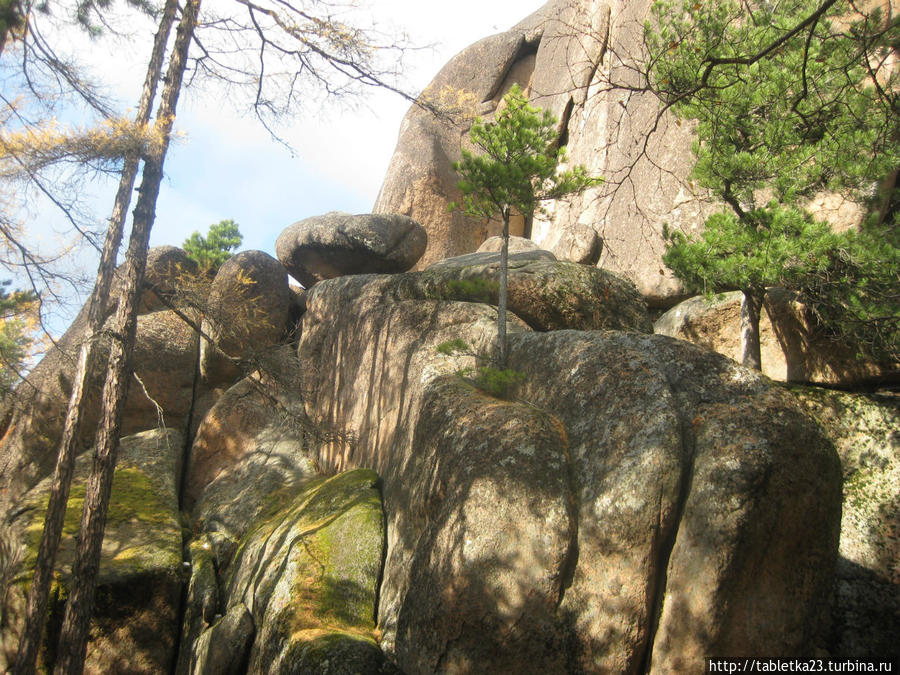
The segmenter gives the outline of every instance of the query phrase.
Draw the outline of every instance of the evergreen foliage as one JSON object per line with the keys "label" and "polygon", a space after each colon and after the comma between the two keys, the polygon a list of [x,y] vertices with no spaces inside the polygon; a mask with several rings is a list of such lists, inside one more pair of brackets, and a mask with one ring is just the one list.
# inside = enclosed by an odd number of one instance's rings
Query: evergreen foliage
{"label": "evergreen foliage", "polygon": [[599,184],[602,179],[590,177],[584,166],[577,166],[559,172],[558,165],[566,161],[566,148],[558,145],[557,121],[550,112],[531,106],[518,84],[513,86],[505,96],[493,123],[478,119],[471,127],[470,140],[478,152],[462,149],[462,159],[453,166],[461,178],[457,185],[462,194],[462,203],[452,203],[450,209],[460,208],[467,215],[480,218],[499,218],[503,221],[499,299],[498,334],[499,350],[497,366],[504,370],[507,354],[506,329],[507,266],[510,216],[517,211],[529,222],[543,201],[563,198]]}
{"label": "evergreen foliage", "polygon": [[207,274],[214,274],[224,262],[233,255],[232,251],[236,249],[241,243],[243,238],[236,223],[230,219],[226,219],[210,226],[206,238],[197,230],[181,245],[189,257],[197,262],[201,271]]}
{"label": "evergreen foliage", "polygon": [[[654,4],[652,20],[645,27],[645,40],[650,54],[649,85],[679,117],[696,120],[694,180],[731,208],[710,217],[700,238],[692,242],[677,232],[665,232],[669,247],[663,260],[690,289],[710,293],[739,288],[759,306],[766,286],[783,285],[799,289],[829,334],[857,345],[860,352],[879,359],[898,359],[900,255],[896,179],[884,180],[900,167],[900,73],[892,64],[900,39],[900,21],[876,9],[867,14],[840,0],[790,0],[784,3],[698,2],[691,0],[667,0]],[[803,201],[824,190],[835,190],[869,206],[871,214],[859,233],[836,234],[801,210]]]}

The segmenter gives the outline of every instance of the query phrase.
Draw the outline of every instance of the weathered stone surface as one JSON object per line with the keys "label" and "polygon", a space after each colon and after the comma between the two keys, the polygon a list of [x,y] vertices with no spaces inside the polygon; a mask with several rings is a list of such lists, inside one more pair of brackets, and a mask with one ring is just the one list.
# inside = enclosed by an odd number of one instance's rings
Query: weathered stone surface
{"label": "weathered stone surface", "polygon": [[160,311],[138,316],[138,332],[132,359],[134,374],[123,415],[122,434],[129,434],[154,428],[161,425],[184,430],[193,402],[198,352],[198,337],[195,330],[172,311]]}
{"label": "weathered stone surface", "polygon": [[[460,210],[449,211],[450,203],[461,201],[461,194],[456,186],[459,179],[451,165],[461,158],[460,149],[462,140],[467,134],[473,115],[490,113],[514,82],[527,87],[538,36],[520,31],[510,31],[481,40],[454,57],[437,75],[423,94],[437,103],[457,110],[459,115],[456,123],[449,123],[416,106],[412,107],[402,121],[398,143],[373,211],[377,213],[396,213],[408,215],[425,226],[428,233],[428,246],[419,264],[423,267],[447,257],[473,252],[489,236],[499,234],[503,226],[498,222],[486,222],[464,216]],[[522,235],[522,224],[512,223],[510,233]]]}
{"label": "weathered stone surface", "polygon": [[[87,319],[86,310],[82,310],[72,325],[31,372],[25,382],[18,387],[9,424],[0,443],[0,490],[11,501],[53,471],[56,459],[80,346]],[[162,425],[182,429],[191,406],[193,378],[197,356],[196,339],[191,328],[172,312],[164,311],[139,316],[133,361],[135,373],[146,386],[146,391],[135,378],[130,385],[123,415],[123,434],[130,434]],[[99,400],[105,374],[104,364],[108,353],[107,343],[100,341],[97,362],[101,365],[88,385],[81,439],[90,444],[96,431],[100,405]],[[150,398],[161,406],[159,411]]]}
{"label": "weathered stone surface", "polygon": [[388,550],[378,611],[385,645],[406,672],[637,671],[652,663],[654,673],[697,668],[708,653],[805,653],[817,629],[836,556],[840,507],[840,473],[837,457],[816,426],[789,396],[761,377],[714,353],[658,336],[619,333],[558,331],[542,334],[518,331],[511,335],[510,366],[526,374],[514,403],[490,398],[455,379],[452,372],[473,362],[467,357],[446,357],[434,349],[449,333],[483,349],[482,307],[451,302],[388,302],[369,285],[332,281],[313,290],[298,353],[319,367],[303,375],[307,407],[314,421],[352,435],[353,444],[336,439],[320,447],[318,462],[326,471],[364,465],[380,472],[388,526]]}
{"label": "weathered stone surface", "polygon": [[189,670],[184,670],[194,675],[240,675],[245,672],[247,653],[254,637],[254,627],[252,615],[243,603],[237,603],[226,612],[224,616],[203,633],[194,645],[191,653]]}
{"label": "weathered stone surface", "polygon": [[[857,358],[849,348],[826,338],[818,332],[796,294],[783,288],[772,288],[767,291],[760,323],[762,372],[772,379],[791,382],[851,386],[873,381],[897,381],[900,377],[900,365],[878,364]],[[711,300],[698,296],[682,302],[661,316],[654,325],[654,332],[699,344],[736,360],[741,358],[740,317],[741,291],[718,295]]]}
{"label": "weathered stone surface", "polygon": [[296,484],[315,473],[305,449],[302,404],[299,400],[300,367],[292,348],[285,346],[271,352],[261,375],[245,378],[226,391],[203,419],[192,444],[183,500],[184,508],[193,515],[201,530],[214,529],[230,533],[239,538],[271,492],[279,487]]}
{"label": "weathered stone surface", "polygon": [[179,288],[184,286],[186,280],[196,277],[198,270],[198,265],[183,249],[173,246],[160,246],[151,248],[148,252],[144,283],[145,290],[142,294],[138,313],[146,313],[169,309],[169,302],[178,304],[177,293]]}
{"label": "weathered stone surface", "polygon": [[[644,301],[629,282],[599,269],[568,262],[558,262],[532,258],[535,252],[516,253],[510,257],[508,283],[508,309],[535,330],[542,331],[570,328],[590,330],[630,330],[651,333],[651,325]],[[411,300],[452,300],[496,304],[499,286],[499,261],[494,253],[478,253],[445,260],[421,272],[387,276],[362,275],[330,282],[331,293],[337,289],[355,299],[366,298],[366,303]]]}
{"label": "weathered stone surface", "polygon": [[596,265],[600,259],[603,249],[603,240],[591,226],[576,222],[553,228],[542,244],[555,254],[558,259],[590,265]]}
{"label": "weathered stone surface", "polygon": [[831,630],[825,637],[824,646],[834,657],[848,658],[865,656],[900,659],[900,647],[896,639],[896,626],[900,625],[900,467],[900,400],[895,396],[857,394],[802,387],[791,387],[791,391],[811,412],[833,442],[841,459],[844,483],[840,549]]}
{"label": "weathered stone surface", "polygon": [[374,610],[383,550],[384,524],[375,472],[359,470],[312,481],[307,488],[291,493],[284,491],[270,495],[270,512],[254,522],[229,570],[229,578],[224,595],[228,608],[244,605],[249,611],[257,628],[249,658],[248,673],[347,672],[378,672],[385,660],[375,640]]}
{"label": "weathered stone surface", "polygon": [[404,215],[388,214],[367,214],[353,215],[341,212],[333,212],[294,223],[284,230],[276,240],[276,254],[290,274],[306,288],[321,280],[350,274],[389,273],[403,272],[413,267],[425,251],[427,240],[425,229],[414,220]]}
{"label": "weathered stone surface", "polygon": [[[119,458],[113,483],[99,572],[97,597],[85,669],[89,673],[131,672],[136,673],[168,672],[173,663],[178,632],[178,603],[181,586],[181,530],[177,493],[183,439],[178,432],[153,430],[121,439]],[[29,492],[13,513],[13,527],[20,531],[26,547],[22,572],[6,599],[13,604],[24,595],[24,585],[30,581],[42,530],[49,489],[49,478]],[[78,460],[57,561],[59,596],[64,598],[69,579],[91,457],[83,454]],[[3,658],[7,659],[15,653],[21,623],[3,626]],[[60,619],[65,603],[58,599],[52,603],[50,615]]]}
{"label": "weathered stone surface", "polygon": [[[508,250],[510,254],[541,250],[539,246],[529,239],[522,237],[514,236],[510,236],[509,241]],[[477,250],[476,253],[499,253],[501,249],[503,240],[502,236],[493,236],[485,240]]]}
{"label": "weathered stone surface", "polygon": [[294,297],[288,286],[287,272],[279,262],[264,252],[251,250],[238,253],[223,264],[212,283],[203,324],[203,332],[213,340],[201,339],[201,372],[207,384],[213,386],[232,383],[241,377],[242,367],[251,367],[256,353],[281,342],[287,328]]}

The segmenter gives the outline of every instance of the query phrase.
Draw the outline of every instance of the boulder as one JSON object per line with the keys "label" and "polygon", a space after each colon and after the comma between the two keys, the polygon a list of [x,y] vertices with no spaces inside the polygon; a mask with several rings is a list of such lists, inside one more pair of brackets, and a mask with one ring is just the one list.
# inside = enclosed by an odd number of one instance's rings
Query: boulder
{"label": "boulder", "polygon": [[[482,39],[454,57],[437,75],[422,96],[454,114],[449,117],[438,117],[419,106],[412,106],[402,121],[397,147],[373,209],[374,213],[405,214],[426,227],[429,243],[418,266],[423,267],[444,258],[472,252],[486,239],[501,232],[502,224],[467,217],[459,209],[450,211],[449,204],[461,201],[461,194],[456,185],[459,179],[451,165],[460,159],[461,139],[466,136],[474,115],[490,113],[514,82],[527,87],[529,74],[527,64],[533,60],[535,44],[540,35],[528,35],[520,31],[511,31]],[[523,235],[521,223],[512,223],[510,233]]]}
{"label": "boulder", "polygon": [[[644,301],[629,282],[602,270],[569,262],[557,262],[544,259],[545,252],[524,252],[510,255],[508,286],[508,310],[535,330],[542,331],[570,328],[590,330],[628,330],[651,332],[651,325]],[[391,276],[362,275],[329,281],[329,293],[345,294],[371,302],[394,302],[408,300],[452,300],[496,305],[499,287],[499,261],[496,253],[476,253],[445,260],[423,271]]]}
{"label": "boulder", "polygon": [[563,227],[553,229],[543,243],[560,260],[565,260],[588,265],[596,265],[600,259],[603,251],[603,240],[591,226],[576,222]]}
{"label": "boulder", "polygon": [[[796,293],[782,288],[769,288],[766,294],[760,325],[762,372],[773,379],[781,381],[833,385],[847,387],[875,381],[898,381],[900,377],[900,364],[879,364],[858,358],[848,347],[822,335]],[[654,324],[654,332],[699,344],[736,360],[741,358],[741,322],[740,317],[741,291],[720,294],[710,299],[698,296],[680,303],[661,316]]]}
{"label": "boulder", "polygon": [[[644,300],[630,282],[604,270],[571,262],[559,262],[533,257],[545,255],[542,251],[516,253],[509,257],[507,288],[509,309],[536,331],[558,330],[568,328],[584,330],[630,330],[650,333],[652,327]],[[417,280],[424,297],[497,303],[500,274],[499,255],[494,253],[477,253],[444,260],[419,273]]]}
{"label": "boulder", "polygon": [[900,646],[895,638],[896,626],[900,624],[900,447],[900,402],[894,395],[848,393],[817,388],[792,386],[790,390],[822,426],[840,456],[844,481],[840,550],[834,598],[831,631],[825,636],[823,647],[833,658],[851,658],[866,655],[874,657],[900,659]]}
{"label": "boulder", "polygon": [[294,301],[294,295],[289,288],[287,273],[278,261],[262,251],[249,250],[238,253],[223,264],[212,282],[202,324],[205,337],[201,340],[200,369],[205,382],[211,386],[230,384],[241,378],[244,369],[252,369],[255,354],[281,342],[287,329]]}
{"label": "boulder", "polygon": [[242,379],[219,398],[201,422],[191,448],[183,498],[184,509],[194,515],[201,531],[216,529],[240,537],[268,495],[280,486],[295,484],[315,473],[305,447],[302,404],[297,400],[300,377],[300,367],[292,348],[285,346],[272,353],[267,367],[260,374]]}
{"label": "boulder", "polygon": [[292,276],[307,288],[321,280],[351,274],[404,272],[414,266],[425,250],[427,238],[424,228],[411,218],[401,215],[387,214],[381,215],[369,214],[353,215],[341,212],[332,212],[324,215],[305,219],[286,228],[279,236],[276,242],[277,257]]}
{"label": "boulder", "polygon": [[[17,389],[13,413],[0,445],[0,488],[8,499],[13,499],[51,473],[55,464],[80,346],[87,321],[87,312],[84,308],[74,322]],[[169,310],[139,316],[133,360],[136,377],[130,384],[123,414],[122,433],[129,434],[162,426],[183,429],[192,407],[194,375],[197,353],[196,335],[191,327]],[[105,376],[104,364],[108,354],[108,344],[100,340],[97,361],[101,365],[87,386],[85,416],[82,426],[82,441],[90,444],[96,431],[100,408],[100,396]]]}
{"label": "boulder", "polygon": [[[510,236],[509,239],[508,251],[510,254],[542,250],[539,246],[529,239],[522,237],[514,236]],[[475,253],[500,253],[503,239],[502,236],[493,236],[484,241]]]}
{"label": "boulder", "polygon": [[183,249],[173,246],[159,246],[151,248],[148,252],[144,281],[144,289],[139,308],[139,313],[145,313],[168,309],[172,303],[182,304],[177,297],[178,291],[196,279],[199,270],[198,265]]}
{"label": "boulder", "polygon": [[356,470],[325,479],[317,479],[292,495],[283,490],[270,495],[270,511],[253,522],[229,570],[229,578],[223,595],[227,608],[226,617],[237,607],[239,613],[248,610],[257,629],[250,651],[247,673],[317,673],[378,672],[386,660],[376,642],[374,615],[385,533],[381,502],[374,471]]}
{"label": "boulder", "polygon": [[123,415],[122,434],[131,434],[161,426],[172,427],[184,431],[193,406],[195,391],[196,368],[199,344],[197,332],[173,311],[161,311],[139,316],[137,338],[132,358],[134,374]]}
{"label": "boulder", "polygon": [[319,444],[317,463],[327,472],[363,465],[380,474],[389,537],[378,614],[384,647],[406,672],[696,671],[709,653],[804,655],[817,635],[836,559],[840,514],[840,470],[837,457],[817,425],[790,396],[759,375],[709,351],[659,336],[595,331],[510,332],[510,365],[525,378],[507,401],[490,397],[453,375],[458,369],[477,365],[472,356],[440,354],[435,347],[449,338],[463,338],[478,354],[490,349],[493,320],[482,304],[445,301],[388,301],[370,285],[332,280],[312,289],[299,348],[300,360],[318,365],[303,372],[305,401],[311,420],[339,434]]}
{"label": "boulder", "polygon": [[[182,536],[177,494],[183,438],[177,431],[152,430],[122,439],[111,493],[101,559],[95,605],[85,667],[87,674],[116,672],[149,673],[168,672],[173,665],[177,643],[182,564],[181,545]],[[49,478],[27,493],[12,514],[12,526],[26,546],[22,569],[7,593],[4,617],[17,614],[9,609],[23,606],[26,585],[31,581],[51,485]],[[58,631],[67,593],[91,457],[83,454],[77,461],[56,567],[56,584],[51,596],[49,629]],[[16,650],[24,614],[3,625],[3,670]],[[50,635],[47,642],[54,645],[59,635]]]}

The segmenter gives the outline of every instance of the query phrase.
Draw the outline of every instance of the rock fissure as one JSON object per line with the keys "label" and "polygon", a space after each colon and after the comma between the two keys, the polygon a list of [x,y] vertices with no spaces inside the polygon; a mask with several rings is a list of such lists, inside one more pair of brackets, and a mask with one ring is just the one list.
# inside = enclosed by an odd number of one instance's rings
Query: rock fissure
{"label": "rock fissure", "polygon": [[[668,533],[659,532],[658,536],[662,536],[656,558],[655,572],[649,581],[648,606],[649,626],[641,660],[641,673],[651,673],[654,643],[661,619],[667,590],[669,565],[683,518],[687,501],[691,491],[696,447],[696,440],[691,421],[685,419],[682,412],[680,419],[682,446],[682,465],[679,480],[678,496],[675,505],[674,521]],[[659,531],[663,528],[664,517],[661,501],[657,520]]]}

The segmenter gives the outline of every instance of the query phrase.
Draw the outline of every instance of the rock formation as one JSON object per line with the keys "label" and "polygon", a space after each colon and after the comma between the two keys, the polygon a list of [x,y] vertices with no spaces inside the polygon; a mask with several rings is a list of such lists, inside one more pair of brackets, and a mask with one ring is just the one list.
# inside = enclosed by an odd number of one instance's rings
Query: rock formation
{"label": "rock formation", "polygon": [[[762,372],[773,379],[788,382],[811,383],[849,387],[885,381],[896,381],[900,373],[900,364],[878,363],[858,357],[850,346],[827,338],[817,327],[796,293],[782,288],[769,288],[766,294],[760,325]],[[740,315],[741,293],[736,291],[709,298],[698,296],[680,303],[661,316],[654,324],[654,332],[702,345],[736,360],[741,358]]]}
{"label": "rock formation", "polygon": [[[515,28],[475,44],[445,66],[427,95],[460,113],[460,127],[446,126],[415,108],[408,115],[374,216],[332,214],[294,224],[277,239],[278,259],[256,250],[235,255],[212,279],[200,278],[180,250],[168,246],[151,254],[126,419],[113,495],[87,667],[88,672],[178,673],[574,673],[699,672],[705,656],[890,656],[897,653],[898,410],[895,399],[783,386],[702,345],[653,333],[648,305],[671,305],[681,291],[658,266],[661,222],[689,228],[707,208],[685,185],[690,131],[660,117],[649,97],[606,90],[603,83],[628,80],[648,2],[608,4],[594,0],[554,0]],[[607,185],[535,222],[509,263],[509,386],[501,398],[477,386],[496,350],[499,254],[478,248],[497,227],[445,211],[456,187],[450,167],[467,129],[466,113],[491,114],[513,81],[557,115],[573,159],[608,177]],[[81,317],[30,375],[16,406],[4,406],[0,479],[9,507],[0,534],[0,668],[12,664],[66,402],[70,359],[82,338]],[[89,456],[80,456],[42,660],[50,667],[69,575],[71,545]],[[657,324],[681,338],[720,332],[677,311]],[[309,288],[301,293],[288,284],[288,272]],[[788,354],[786,372],[802,363]]]}
{"label": "rock formation", "polygon": [[402,272],[408,270],[419,260],[426,247],[427,236],[423,227],[411,218],[399,215],[378,215],[372,214],[352,215],[338,211],[296,222],[284,230],[276,242],[277,256],[291,275],[306,288],[321,280],[349,274],[384,273]]}
{"label": "rock formation", "polygon": [[[643,84],[643,26],[653,2],[608,2],[600,0],[553,0],[506,32],[485,38],[457,54],[435,77],[422,95],[456,119],[452,125],[413,105],[401,124],[397,146],[373,211],[406,214],[426,225],[430,243],[421,264],[476,251],[484,240],[500,231],[500,223],[481,221],[448,210],[449,203],[461,201],[452,164],[459,160],[474,116],[490,119],[512,84],[519,84],[533,104],[550,111],[559,121],[559,142],[568,147],[569,161],[605,179],[605,183],[567,201],[549,204],[545,215],[537,217],[527,233],[522,218],[511,224],[511,234],[526,236],[563,259],[598,264],[631,280],[653,307],[670,307],[684,295],[680,285],[662,263],[664,223],[691,234],[701,228],[706,216],[718,208],[689,178],[694,161],[692,126],[661,110],[660,102]],[[860,222],[860,208],[836,195],[820,195],[809,205],[817,213],[844,227]],[[602,256],[597,247],[597,236],[603,243]]]}

